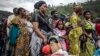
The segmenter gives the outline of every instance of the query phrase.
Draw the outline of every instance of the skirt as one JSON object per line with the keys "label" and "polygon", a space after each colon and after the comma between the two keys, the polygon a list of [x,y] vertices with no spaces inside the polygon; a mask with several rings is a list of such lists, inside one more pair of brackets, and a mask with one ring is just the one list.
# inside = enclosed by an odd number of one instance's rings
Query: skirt
{"label": "skirt", "polygon": [[31,39],[30,46],[31,52],[31,56],[41,56],[41,53],[40,55],[41,52],[40,53],[41,49],[42,43],[42,39],[41,38],[37,36],[35,32],[33,32]]}

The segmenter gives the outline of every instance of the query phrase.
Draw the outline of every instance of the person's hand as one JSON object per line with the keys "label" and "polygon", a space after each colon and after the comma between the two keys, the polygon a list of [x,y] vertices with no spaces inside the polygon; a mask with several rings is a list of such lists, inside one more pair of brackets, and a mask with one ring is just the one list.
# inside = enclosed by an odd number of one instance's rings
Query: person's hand
{"label": "person's hand", "polygon": [[81,21],[77,24],[81,27],[85,26],[84,25],[84,21]]}

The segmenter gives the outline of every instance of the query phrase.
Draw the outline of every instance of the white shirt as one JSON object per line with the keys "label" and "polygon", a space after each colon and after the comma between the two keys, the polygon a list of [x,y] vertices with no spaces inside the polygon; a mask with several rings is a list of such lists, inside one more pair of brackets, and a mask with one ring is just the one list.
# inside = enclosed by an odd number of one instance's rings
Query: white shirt
{"label": "white shirt", "polygon": [[34,32],[33,31],[33,26],[31,22],[29,21],[25,22],[27,23],[27,28],[30,33]]}
{"label": "white shirt", "polygon": [[59,49],[59,50],[51,55],[51,56],[55,56],[57,54],[62,54],[64,56],[69,56],[68,53],[69,52],[64,51],[61,49]]}
{"label": "white shirt", "polygon": [[10,24],[13,19],[14,19],[15,15],[11,15],[8,17],[7,24],[7,25]]}
{"label": "white shirt", "polygon": [[[8,26],[14,18],[15,16],[16,15],[11,15],[8,17],[7,24]],[[7,26],[7,34],[9,37],[9,32],[10,30]]]}

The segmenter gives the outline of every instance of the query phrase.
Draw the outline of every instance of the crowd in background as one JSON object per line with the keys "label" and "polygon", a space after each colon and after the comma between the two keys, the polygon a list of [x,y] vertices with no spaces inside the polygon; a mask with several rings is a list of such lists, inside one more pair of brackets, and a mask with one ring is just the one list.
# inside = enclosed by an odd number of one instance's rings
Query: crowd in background
{"label": "crowd in background", "polygon": [[0,21],[0,56],[69,56],[73,55],[78,56],[95,56],[100,55],[100,35],[100,18],[97,19],[93,18],[93,15],[91,11],[89,10],[83,10],[84,8],[79,4],[74,6],[73,9],[73,14],[66,17],[62,15],[59,14],[58,11],[55,10],[51,11],[51,17],[47,17],[49,16],[46,14],[48,8],[47,4],[43,1],[38,1],[34,6],[35,10],[36,9],[38,10],[32,16],[26,9],[22,8],[14,8],[13,10],[13,14],[9,16],[7,20],[4,20]]}

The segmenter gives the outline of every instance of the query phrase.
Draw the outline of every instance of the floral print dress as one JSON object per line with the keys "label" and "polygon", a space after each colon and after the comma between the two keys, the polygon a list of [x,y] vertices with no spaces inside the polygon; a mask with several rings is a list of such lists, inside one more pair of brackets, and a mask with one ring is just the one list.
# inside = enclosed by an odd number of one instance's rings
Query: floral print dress
{"label": "floral print dress", "polygon": [[20,29],[19,35],[16,42],[15,55],[16,56],[29,56],[29,36],[28,31],[26,26],[28,25],[24,23],[26,23],[25,19],[23,19],[18,16],[11,22],[13,22],[19,25]]}

